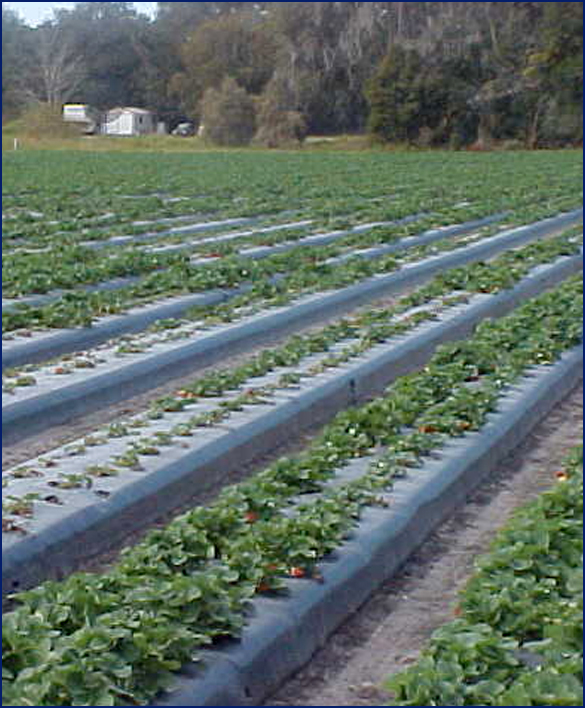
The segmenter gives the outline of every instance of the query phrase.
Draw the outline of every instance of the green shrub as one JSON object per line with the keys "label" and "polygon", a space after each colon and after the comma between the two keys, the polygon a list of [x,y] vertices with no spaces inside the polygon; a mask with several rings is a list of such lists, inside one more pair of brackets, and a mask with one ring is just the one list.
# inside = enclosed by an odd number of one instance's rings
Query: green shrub
{"label": "green shrub", "polygon": [[226,78],[223,82],[220,89],[209,88],[203,95],[201,112],[205,138],[218,145],[225,146],[238,146],[247,145],[254,135],[256,124],[255,106],[252,97],[231,78]]}

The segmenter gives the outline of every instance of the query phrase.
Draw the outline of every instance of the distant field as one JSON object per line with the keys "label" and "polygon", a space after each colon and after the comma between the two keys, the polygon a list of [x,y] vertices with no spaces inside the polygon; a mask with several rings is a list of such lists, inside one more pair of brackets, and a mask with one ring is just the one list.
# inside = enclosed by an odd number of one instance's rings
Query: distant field
{"label": "distant field", "polygon": [[[79,138],[80,143],[110,148],[108,153],[88,154],[81,161],[75,151],[4,151],[2,157],[4,210],[42,210],[48,220],[56,215],[74,225],[80,219],[100,216],[103,209],[114,209],[120,221],[137,213],[181,213],[203,204],[217,212],[249,212],[259,208],[273,210],[281,207],[320,210],[326,205],[335,213],[351,212],[357,206],[358,214],[397,210],[408,199],[428,208],[430,201],[441,197],[474,201],[489,199],[503,204],[516,195],[527,201],[533,194],[539,203],[560,193],[569,196],[581,188],[582,151],[572,150],[561,151],[476,153],[367,151],[350,154],[314,154],[309,151],[234,150],[182,155],[120,154],[124,147],[175,144],[186,146],[191,141],[164,137],[131,139]],[[168,205],[155,194],[185,199],[182,204]],[[130,194],[151,199],[138,204],[122,200]],[[374,209],[368,200],[378,199],[379,206]]]}

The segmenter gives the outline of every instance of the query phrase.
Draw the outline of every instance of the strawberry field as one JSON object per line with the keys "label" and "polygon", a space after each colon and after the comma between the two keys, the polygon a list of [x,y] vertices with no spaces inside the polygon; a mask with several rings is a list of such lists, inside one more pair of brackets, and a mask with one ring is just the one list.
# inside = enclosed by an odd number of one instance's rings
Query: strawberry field
{"label": "strawberry field", "polygon": [[510,449],[580,381],[582,356],[582,162],[578,152],[530,153],[222,153],[146,156],[36,152],[3,154],[3,597],[3,705],[256,705],[327,640],[327,636],[383,582]]}

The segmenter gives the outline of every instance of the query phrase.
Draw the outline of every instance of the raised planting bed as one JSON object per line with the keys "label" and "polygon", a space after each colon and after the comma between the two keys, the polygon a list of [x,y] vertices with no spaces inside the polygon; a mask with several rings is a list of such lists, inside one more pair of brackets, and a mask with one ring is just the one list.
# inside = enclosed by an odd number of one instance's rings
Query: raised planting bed
{"label": "raised planting bed", "polygon": [[[388,229],[417,221],[421,216],[413,215],[396,222],[379,222],[360,225],[348,230],[315,235],[270,246],[251,247],[223,254],[213,253],[191,258],[167,250],[161,254],[133,250],[101,259],[78,248],[46,254],[36,254],[34,258],[20,256],[20,261],[11,261],[9,256],[5,258],[4,267],[6,273],[3,286],[2,313],[20,313],[25,308],[43,307],[63,299],[74,299],[79,292],[96,293],[111,291],[123,291],[120,296],[128,299],[128,288],[134,285],[137,295],[145,288],[141,278],[148,278],[149,288],[156,288],[156,272],[165,280],[165,287],[170,293],[180,285],[169,278],[167,271],[172,268],[182,269],[183,281],[188,273],[184,269],[214,267],[225,256],[239,257],[260,260],[304,246],[321,247],[343,240],[351,249],[351,237],[374,231],[371,240],[375,241],[377,233],[382,241],[393,235]],[[384,247],[379,255],[402,250],[467,233],[503,219],[505,215],[494,215],[481,219],[431,230],[412,238],[399,239],[398,235],[394,236],[395,243]],[[208,284],[204,277],[195,289],[200,290],[211,284],[230,286],[228,269],[224,274],[211,271]],[[55,284],[76,288],[52,290]],[[238,234],[222,236],[216,239],[235,238]],[[15,292],[20,293],[34,292],[14,298]],[[113,274],[124,277],[108,279]],[[380,227],[386,227],[382,233]]]}
{"label": "raised planting bed", "polygon": [[557,486],[519,510],[500,532],[492,545],[490,552],[476,561],[476,572],[461,594],[457,612],[458,618],[435,632],[418,662],[407,670],[392,677],[386,685],[394,695],[393,706],[443,705],[527,706],[538,705],[579,705],[582,701],[583,644],[582,639],[583,605],[582,561],[583,541],[583,447],[571,451],[564,468],[557,472]]}
{"label": "raised planting bed", "polygon": [[[257,705],[284,677],[304,663],[327,636],[414,548],[579,379],[582,365],[580,280],[574,279],[555,290],[525,304],[504,319],[479,324],[472,339],[442,346],[422,371],[397,380],[380,399],[340,413],[301,456],[279,461],[247,482],[225,490],[211,506],[193,509],[164,528],[154,530],[104,575],[75,574],[62,583],[46,583],[19,596],[19,606],[4,617],[5,700],[14,705],[123,705],[148,703],[170,685],[177,689],[154,705]],[[211,641],[216,645],[203,670],[190,662]],[[367,464],[360,474],[355,467],[361,457]],[[241,636],[241,642],[226,642],[228,636]],[[180,677],[172,673],[186,665]]]}
{"label": "raised planting bed", "polygon": [[[6,520],[12,524],[16,532],[3,535],[3,587],[6,591],[35,584],[47,577],[61,577],[92,556],[113,546],[130,531],[152,521],[290,438],[330,419],[341,408],[352,405],[379,391],[389,380],[426,361],[438,341],[469,330],[466,306],[454,302],[406,311],[402,317],[375,328],[376,336],[368,339],[353,336],[319,354],[309,353],[320,340],[311,338],[308,350],[295,366],[263,367],[261,363],[272,360],[265,352],[256,359],[256,373],[239,384],[242,376],[212,376],[155,402],[148,413],[114,424],[3,474]],[[470,304],[483,305],[488,296],[475,296]],[[389,342],[377,344],[386,332]],[[9,513],[27,507],[25,513]],[[419,323],[432,322],[428,328]]]}
{"label": "raised planting bed", "polygon": [[80,245],[68,246],[58,245],[54,248],[34,253],[8,253],[3,260],[3,313],[12,312],[21,307],[47,304],[77,291],[98,292],[103,289],[120,290],[136,282],[138,278],[179,266],[187,267],[190,261],[185,254],[170,252],[157,253],[133,248],[110,251],[106,254],[97,254]]}
{"label": "raised planting bed", "polygon": [[[330,316],[356,304],[363,303],[412,285],[422,282],[443,269],[492,256],[506,248],[519,245],[530,240],[543,237],[582,220],[582,209],[573,212],[507,231],[478,243],[472,244],[453,254],[448,253],[424,260],[420,263],[408,263],[400,272],[381,275],[333,294],[320,297],[321,304],[312,308],[311,319]],[[177,317],[196,306],[202,307],[234,298],[246,291],[248,286],[242,285],[233,290],[199,293],[148,306],[122,316],[111,316],[88,329],[60,331],[54,334],[45,333],[38,337],[24,338],[20,337],[3,343],[3,369],[43,360],[63,353],[87,348],[124,333],[140,331],[158,319]],[[337,277],[340,282],[364,279],[367,272],[348,263],[344,268],[349,269],[346,274],[342,265],[337,267],[331,266],[334,276],[329,287],[334,288]],[[393,261],[385,266],[383,259],[369,266],[376,272],[376,263],[382,267],[394,270],[399,266]],[[290,285],[291,292],[298,294],[299,284],[293,280]],[[280,279],[279,288],[286,289],[286,281]],[[322,279],[317,277],[313,290]]]}
{"label": "raised planting bed", "polygon": [[[325,246],[342,240],[346,241],[350,237],[374,231],[373,238],[375,238],[380,227],[390,227],[401,226],[419,221],[424,217],[429,217],[429,214],[414,214],[395,221],[365,223],[346,229],[308,235],[270,245],[261,245],[247,244],[238,250],[239,256],[257,259],[263,259],[279,253],[283,253],[302,246]],[[478,228],[478,224],[468,222],[454,227],[442,227],[438,232],[445,228],[447,232],[443,235],[437,235],[436,240],[443,237],[454,236],[461,232],[466,232],[468,228]],[[396,244],[396,251],[419,244],[409,242],[409,237],[400,240],[400,245]],[[479,226],[503,219],[505,215],[495,215],[484,220],[475,220],[483,222]],[[206,257],[195,257],[191,259],[191,264],[203,264],[209,261],[209,253]],[[431,237],[427,236],[422,243],[431,242]],[[426,232],[419,237],[426,236]]]}
{"label": "raised planting bed", "polygon": [[251,230],[231,232],[217,236],[200,238],[194,240],[180,241],[176,243],[157,245],[150,245],[144,249],[150,253],[164,253],[184,250],[195,251],[204,247],[215,246],[241,240],[245,242],[259,237],[264,239],[268,238],[270,234],[274,235],[278,232],[300,232],[297,237],[301,239],[301,234],[314,222],[311,220],[304,220],[300,221],[284,223]]}
{"label": "raised planting bed", "polygon": [[[158,256],[159,251],[139,252],[133,250],[124,254],[113,254],[108,258],[96,259],[93,253],[87,261],[83,249],[75,248],[66,257],[63,251],[47,254],[36,254],[34,260],[27,258],[24,265],[5,259],[4,266],[11,279],[11,287],[6,276],[3,286],[2,313],[16,312],[26,307],[42,307],[82,291],[89,293],[122,290],[139,283],[142,272],[147,274],[181,264],[206,267],[218,258],[200,257],[186,261],[179,255],[173,257],[173,250],[165,249],[162,256]],[[412,216],[398,222],[384,222],[362,225],[353,229],[326,234],[317,234],[307,239],[301,239],[274,246],[247,249],[231,254],[255,260],[291,250],[301,245],[326,245],[351,234],[364,233],[380,226],[388,226],[415,221],[420,217]],[[395,243],[394,250],[399,250],[468,231],[483,225],[498,221],[503,215],[494,216],[445,229],[439,229],[429,234],[424,234],[413,242],[409,238],[403,245]],[[202,241],[207,244],[236,238],[246,234],[261,234],[311,223],[307,221],[272,227],[254,232],[240,232]],[[75,289],[52,289],[51,279],[63,285],[69,279],[69,285],[75,285]],[[109,273],[129,273],[137,274],[105,281]],[[34,293],[10,298],[11,290],[26,291],[33,289]]]}
{"label": "raised planting bed", "polygon": [[[325,334],[310,336],[306,346],[294,346],[260,354],[251,366],[245,364],[233,373],[213,374],[155,403],[147,414],[112,426],[6,473],[3,484],[8,509],[18,508],[22,502],[45,501],[34,515],[30,504],[20,519],[9,517],[17,532],[3,536],[3,592],[70,571],[91,555],[108,549],[133,528],[150,522],[287,440],[293,431],[297,434],[327,421],[339,410],[373,395],[395,378],[423,365],[440,343],[468,335],[482,318],[502,316],[521,301],[555,285],[567,275],[569,258],[552,265],[539,267],[512,289],[493,295],[460,296],[402,312],[398,318],[380,319],[373,327],[365,315],[366,328],[355,324],[339,329],[346,335],[336,344]],[[306,355],[321,348],[323,354]],[[47,415],[48,405],[39,415]]]}
{"label": "raised planting bed", "polygon": [[[36,374],[28,370],[24,378],[19,375],[14,379],[16,386],[3,394],[3,417],[2,428],[5,444],[12,443],[54,426],[150,389],[157,385],[210,364],[216,363],[227,355],[245,351],[264,342],[277,334],[282,335],[310,322],[317,322],[326,315],[336,314],[350,302],[355,306],[360,301],[360,292],[365,286],[378,285],[378,280],[329,295],[321,296],[279,311],[253,316],[244,322],[217,327],[209,332],[198,332],[196,336],[158,344],[146,351],[129,348],[129,354],[122,357],[115,351],[108,356],[102,351],[99,359],[84,357],[85,367],[81,366],[76,373],[73,368],[58,364]],[[582,254],[569,257],[537,274],[524,285],[526,296],[552,284],[582,268]],[[550,249],[536,249],[544,261],[567,248],[574,251],[578,249],[577,243],[572,246],[564,240],[551,243]],[[516,294],[509,295],[511,304],[515,302]]]}
{"label": "raised planting bed", "polygon": [[[578,380],[583,361],[582,349],[565,358],[555,372],[540,370],[519,383],[512,395],[503,399],[498,414],[489,414],[486,429],[445,445],[438,459],[424,460],[422,468],[395,482],[391,493],[378,499],[380,507],[367,509],[360,518],[358,527],[340,549],[331,553],[319,566],[318,583],[314,578],[286,582],[287,599],[257,598],[248,614],[248,624],[238,642],[222,642],[216,649],[201,652],[201,661],[183,667],[177,687],[150,704],[161,706],[227,706],[258,705],[286,679],[305,664],[342,622],[358,609],[371,593],[392,576],[437,526],[449,516],[497,465],[530,431],[555,403],[568,393]],[[445,692],[450,701],[434,705],[466,705],[456,702],[458,683]],[[415,701],[396,705],[422,705],[420,688]],[[461,642],[470,638],[462,631]],[[484,645],[487,657],[491,655],[490,648]],[[465,644],[459,649],[462,653],[469,647]],[[443,644],[436,652],[442,657]],[[413,679],[424,682],[420,674]],[[478,692],[485,701],[485,693]]]}
{"label": "raised planting bed", "polygon": [[87,241],[82,243],[83,247],[94,249],[99,249],[115,245],[125,245],[143,243],[152,240],[156,240],[166,236],[176,236],[178,233],[182,235],[212,231],[223,229],[227,227],[235,227],[254,224],[260,221],[262,217],[243,217],[212,221],[209,221],[172,227],[169,229],[134,235],[123,235],[97,241]]}
{"label": "raised planting bed", "polygon": [[[89,331],[68,331],[63,338],[54,338],[47,331],[35,334],[30,340],[28,330],[25,344],[20,337],[8,334],[3,335],[4,344],[3,368],[43,359],[47,355],[69,351],[65,343],[72,345],[85,335],[89,340],[81,343],[86,347],[97,341],[103,341],[100,337],[114,336],[118,331],[127,332],[139,331],[145,327],[155,318],[177,317],[194,307],[202,308],[212,306],[233,299],[250,290],[264,288],[271,283],[278,284],[281,290],[286,274],[280,273],[254,286],[245,283],[237,287],[228,288],[174,298],[165,302],[159,302],[145,310],[146,317],[129,317],[122,321],[118,320],[112,325],[114,318],[105,318],[108,325],[104,328],[94,327]],[[89,302],[76,292],[31,296],[20,301],[5,301],[6,318],[13,311],[19,322],[24,317],[24,321],[36,321],[39,317],[47,324],[51,324],[51,316],[42,313],[54,311],[58,322],[70,315],[72,321],[82,322],[91,317],[87,307],[101,308],[105,312],[118,312],[128,297],[126,286],[132,282],[139,284],[139,279],[134,277],[90,287],[86,290],[95,292],[109,290],[119,291],[114,302]],[[451,233],[461,233],[472,229],[476,221],[469,225],[462,225],[433,230],[413,239],[406,238],[392,246],[392,250],[400,250],[436,240],[440,236],[447,238]],[[41,337],[45,343],[63,342],[61,351],[54,351],[54,347],[39,346],[39,352],[35,348],[35,344]],[[55,303],[52,308],[25,310],[20,306],[26,304],[24,300],[32,304],[37,301],[39,305]],[[226,274],[218,273],[209,274],[208,284],[223,282],[226,278]],[[354,233],[362,234],[376,225],[358,227]],[[205,283],[205,277],[196,289],[200,289]],[[360,279],[358,272],[351,280]],[[247,276],[258,278],[262,273]],[[55,301],[61,296],[60,303]],[[315,264],[311,262],[311,267],[315,268]],[[24,344],[22,350],[18,344]],[[205,266],[209,268],[209,260]]]}

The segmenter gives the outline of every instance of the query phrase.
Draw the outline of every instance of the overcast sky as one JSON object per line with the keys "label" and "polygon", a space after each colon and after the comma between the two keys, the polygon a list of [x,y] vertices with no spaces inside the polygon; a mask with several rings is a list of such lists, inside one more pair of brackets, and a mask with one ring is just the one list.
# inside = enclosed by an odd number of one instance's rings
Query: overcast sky
{"label": "overcast sky", "polygon": [[[73,8],[76,2],[2,2],[3,7],[11,9],[19,14],[24,21],[31,26],[35,26],[52,17],[52,12],[53,8]],[[157,2],[133,2],[139,12],[152,16],[157,6]]]}

